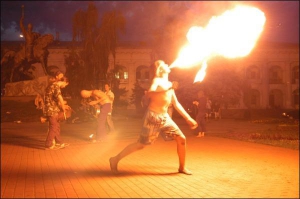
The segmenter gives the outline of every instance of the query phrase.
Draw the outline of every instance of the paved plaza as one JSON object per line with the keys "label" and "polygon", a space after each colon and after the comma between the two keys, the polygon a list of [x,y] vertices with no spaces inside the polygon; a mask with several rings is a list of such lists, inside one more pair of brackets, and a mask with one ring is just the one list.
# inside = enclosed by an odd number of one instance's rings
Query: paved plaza
{"label": "paved plaza", "polygon": [[[141,124],[141,118],[115,118],[116,132],[108,135],[107,143],[89,143],[89,135],[93,133],[96,124],[92,122],[73,124],[61,123],[62,139],[71,145],[68,148],[56,150],[44,150],[44,143],[47,133],[47,124],[42,124],[38,122],[24,123],[1,123],[1,198],[8,198],[299,198],[299,150],[295,150],[216,137],[208,133],[205,137],[196,138],[186,124],[180,118],[176,119],[187,138],[187,166],[193,172],[192,176],[177,173],[178,165],[178,160],[176,152],[176,144],[173,140],[165,142],[161,137],[154,144],[123,159],[119,164],[120,175],[111,174],[108,158],[115,155],[128,144],[134,142],[137,138]],[[210,132],[217,132],[221,133],[227,129],[235,127],[241,130],[252,127],[245,122],[236,123],[233,119],[208,122],[208,128]]]}

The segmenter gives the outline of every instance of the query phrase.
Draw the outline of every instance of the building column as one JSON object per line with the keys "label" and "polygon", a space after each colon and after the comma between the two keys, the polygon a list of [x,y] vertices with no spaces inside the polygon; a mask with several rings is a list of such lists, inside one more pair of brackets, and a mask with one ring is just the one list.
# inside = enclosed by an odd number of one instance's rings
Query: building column
{"label": "building column", "polygon": [[291,65],[288,63],[286,63],[285,70],[284,86],[285,94],[286,95],[285,98],[285,106],[284,108],[292,109],[293,108],[292,105],[292,92],[291,75]]}
{"label": "building column", "polygon": [[261,70],[262,74],[261,72],[262,91],[261,93],[262,99],[262,108],[266,109],[269,108],[269,67],[267,59],[263,65],[262,64]]}

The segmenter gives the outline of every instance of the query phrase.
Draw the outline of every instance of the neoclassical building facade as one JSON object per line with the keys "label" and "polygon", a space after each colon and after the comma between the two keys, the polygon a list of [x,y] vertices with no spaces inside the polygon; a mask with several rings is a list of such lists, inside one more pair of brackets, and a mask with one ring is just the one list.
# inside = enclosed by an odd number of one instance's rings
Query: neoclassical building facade
{"label": "neoclassical building facade", "polygon": [[282,44],[278,45],[272,44],[274,45],[257,46],[250,55],[243,59],[242,63],[243,67],[243,74],[247,81],[251,89],[249,94],[250,98],[250,104],[251,108],[265,109],[270,108],[299,109],[299,45],[286,45]]}
{"label": "neoclassical building facade", "polygon": [[[256,109],[281,108],[286,109],[299,109],[299,44],[261,44],[256,46],[250,54],[244,58],[239,60],[238,64],[242,74],[247,80],[250,90],[248,94],[251,108]],[[115,77],[120,79],[120,87],[128,90],[126,98],[130,97],[135,83],[138,82],[142,87],[147,88],[150,83],[150,66],[156,59],[155,54],[149,46],[141,45],[124,44],[117,47],[115,61],[111,55],[109,61],[109,70],[113,69],[116,65],[123,69],[116,73]],[[30,84],[37,84],[38,80],[32,80],[25,83],[17,82],[6,84],[6,96],[37,95],[36,88],[41,88],[41,86],[35,86]],[[49,50],[48,65],[56,65],[63,71],[65,71],[64,57],[68,54],[68,47],[67,43],[62,42],[58,45],[50,45]],[[41,85],[45,85],[46,78],[44,78],[41,66],[36,63],[36,68],[35,75],[45,83]],[[29,85],[24,91],[20,92],[20,84]],[[245,104],[241,101],[241,106],[235,108],[245,108]],[[19,89],[13,92],[14,87]]]}
{"label": "neoclassical building facade", "polygon": [[[263,44],[261,45],[257,45],[250,55],[238,61],[239,67],[250,88],[249,98],[249,104],[252,109],[267,109],[272,108],[295,109],[299,109],[299,45],[277,44]],[[127,90],[131,91],[136,81],[141,85],[147,88],[150,82],[149,78],[150,74],[149,66],[155,61],[155,55],[150,48],[135,48],[121,47],[117,49],[115,64],[122,66],[126,69],[121,74],[116,76],[116,77],[121,79],[121,87],[125,87]],[[240,106],[234,108],[245,108],[245,103],[241,100]],[[114,68],[112,56],[110,62],[110,68]],[[130,91],[127,95],[131,95]]]}

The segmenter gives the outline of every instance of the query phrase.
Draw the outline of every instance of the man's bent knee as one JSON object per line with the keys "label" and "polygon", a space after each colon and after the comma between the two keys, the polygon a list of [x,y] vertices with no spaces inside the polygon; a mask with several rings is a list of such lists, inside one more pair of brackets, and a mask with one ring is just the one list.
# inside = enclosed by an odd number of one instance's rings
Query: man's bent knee
{"label": "man's bent knee", "polygon": [[137,149],[139,150],[144,149],[147,145],[140,143],[138,143]]}
{"label": "man's bent knee", "polygon": [[176,136],[176,139],[177,143],[182,144],[180,145],[185,145],[186,143],[186,138],[183,134],[183,136],[178,136],[180,135]]}

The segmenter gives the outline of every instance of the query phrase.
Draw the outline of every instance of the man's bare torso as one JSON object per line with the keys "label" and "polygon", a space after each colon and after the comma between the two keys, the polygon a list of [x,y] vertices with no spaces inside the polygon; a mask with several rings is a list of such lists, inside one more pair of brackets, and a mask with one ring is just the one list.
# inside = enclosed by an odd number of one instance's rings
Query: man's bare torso
{"label": "man's bare torso", "polygon": [[168,107],[171,102],[174,90],[169,88],[173,87],[172,86],[172,83],[163,79],[157,79],[156,84],[157,82],[157,87],[155,91],[149,91],[148,94],[149,99],[150,97],[150,102],[148,108],[150,110],[157,113],[167,113]]}
{"label": "man's bare torso", "polygon": [[108,97],[104,92],[98,90],[94,90],[96,91],[93,91],[92,96],[98,100],[101,105],[108,103],[111,103],[110,99]]}

